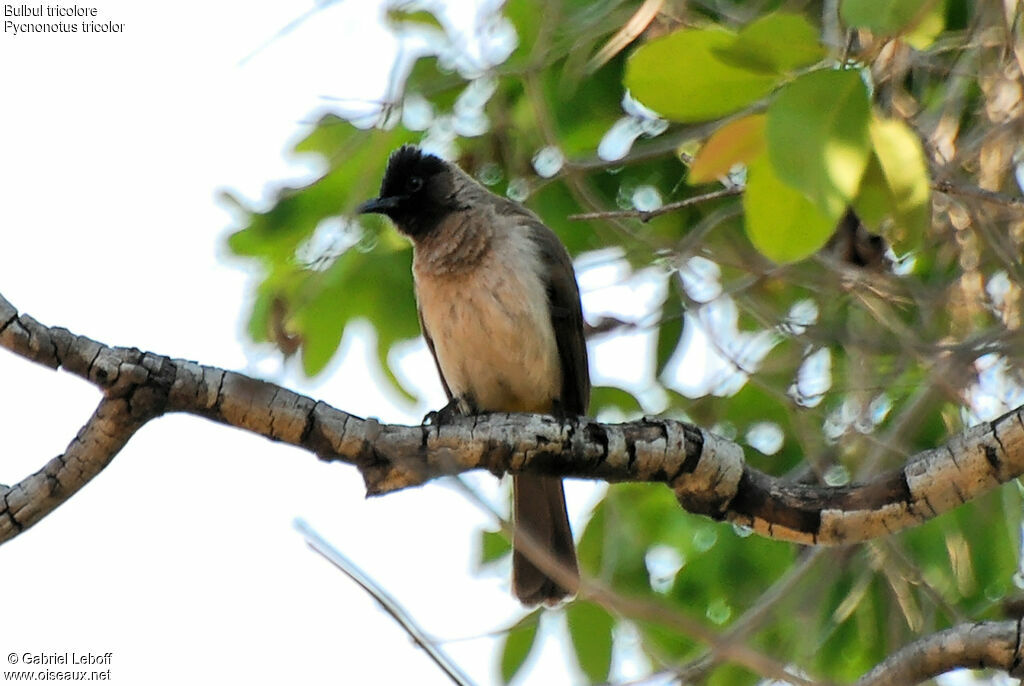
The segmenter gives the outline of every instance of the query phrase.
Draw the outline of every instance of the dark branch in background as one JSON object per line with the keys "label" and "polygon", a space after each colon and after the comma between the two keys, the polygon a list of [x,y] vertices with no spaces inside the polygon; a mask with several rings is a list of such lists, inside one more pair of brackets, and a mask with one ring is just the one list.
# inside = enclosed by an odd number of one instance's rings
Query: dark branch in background
{"label": "dark branch in background", "polygon": [[389,425],[357,417],[281,387],[233,372],[126,348],[112,348],[59,328],[48,328],[16,310],[0,296],[0,346],[34,361],[77,374],[100,387],[105,397],[95,415],[62,455],[16,485],[0,489],[0,542],[8,540],[41,519],[99,472],[144,423],[166,412],[185,412],[307,449],[325,461],[343,461],[359,468],[371,496],[422,484],[435,477],[484,468],[493,473],[532,473],[620,482],[660,482],[669,485],[687,511],[748,526],[761,535],[808,544],[843,544],[879,537],[937,516],[1024,473],[1024,407],[997,420],[969,429],[942,446],[913,457],[905,466],[856,486],[826,487],[793,483],[764,474],[745,464],[742,447],[691,424],[656,417],[619,424],[602,424],[585,417],[561,422],[545,415],[495,414],[464,418],[439,427]]}

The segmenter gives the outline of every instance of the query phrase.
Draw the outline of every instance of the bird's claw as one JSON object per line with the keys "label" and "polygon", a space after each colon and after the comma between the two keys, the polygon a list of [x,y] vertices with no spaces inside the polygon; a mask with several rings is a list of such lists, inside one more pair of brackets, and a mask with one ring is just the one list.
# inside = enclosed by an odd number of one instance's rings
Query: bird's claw
{"label": "bird's claw", "polygon": [[450,423],[454,418],[462,415],[459,399],[455,398],[439,410],[428,412],[423,418],[422,425],[439,426],[443,424]]}

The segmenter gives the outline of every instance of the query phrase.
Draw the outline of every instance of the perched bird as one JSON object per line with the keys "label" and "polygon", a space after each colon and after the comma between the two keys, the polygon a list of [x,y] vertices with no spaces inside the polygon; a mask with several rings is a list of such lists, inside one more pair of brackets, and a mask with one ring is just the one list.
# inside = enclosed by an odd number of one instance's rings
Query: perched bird
{"label": "perched bird", "polygon": [[[570,256],[555,234],[529,210],[511,200],[492,194],[455,165],[407,144],[391,154],[378,197],[359,206],[358,212],[386,214],[414,245],[413,273],[422,333],[434,358],[449,400],[448,413],[472,414],[493,411],[547,413],[565,417],[585,414],[589,405],[590,383],[579,292]],[[546,548],[575,582],[561,586],[538,569],[514,544],[513,591],[524,604],[554,603],[577,590],[578,567],[560,478],[522,474],[513,477],[515,528]]]}

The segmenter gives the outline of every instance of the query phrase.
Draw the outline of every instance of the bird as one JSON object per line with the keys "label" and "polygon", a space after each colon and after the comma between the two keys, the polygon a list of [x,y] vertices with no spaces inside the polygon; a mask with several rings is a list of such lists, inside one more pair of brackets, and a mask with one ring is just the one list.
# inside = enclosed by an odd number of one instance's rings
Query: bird
{"label": "bird", "polygon": [[[564,419],[586,415],[589,406],[590,380],[579,290],[571,258],[563,243],[533,212],[518,203],[490,192],[455,164],[408,144],[390,154],[378,196],[360,205],[356,212],[384,214],[413,244],[413,278],[422,335],[433,357],[449,402],[434,419],[491,412],[524,412],[549,414]],[[560,477],[519,473],[513,476],[513,593],[524,605],[553,605],[577,592],[579,581],[578,565]],[[544,547],[565,573],[560,584],[541,571],[521,549],[523,536]]]}

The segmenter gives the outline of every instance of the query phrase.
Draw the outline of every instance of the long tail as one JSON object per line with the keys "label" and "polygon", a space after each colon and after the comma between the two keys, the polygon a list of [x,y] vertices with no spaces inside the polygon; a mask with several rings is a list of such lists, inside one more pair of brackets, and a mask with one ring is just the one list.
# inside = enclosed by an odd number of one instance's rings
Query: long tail
{"label": "long tail", "polygon": [[513,573],[512,582],[515,595],[525,604],[534,605],[542,602],[550,605],[577,591],[579,575],[574,543],[568,519],[562,483],[560,478],[529,475],[513,476],[514,516],[517,531],[524,531],[534,540],[545,548],[563,568],[572,574],[573,582],[569,588],[560,585],[543,573],[516,547],[513,552]]}

